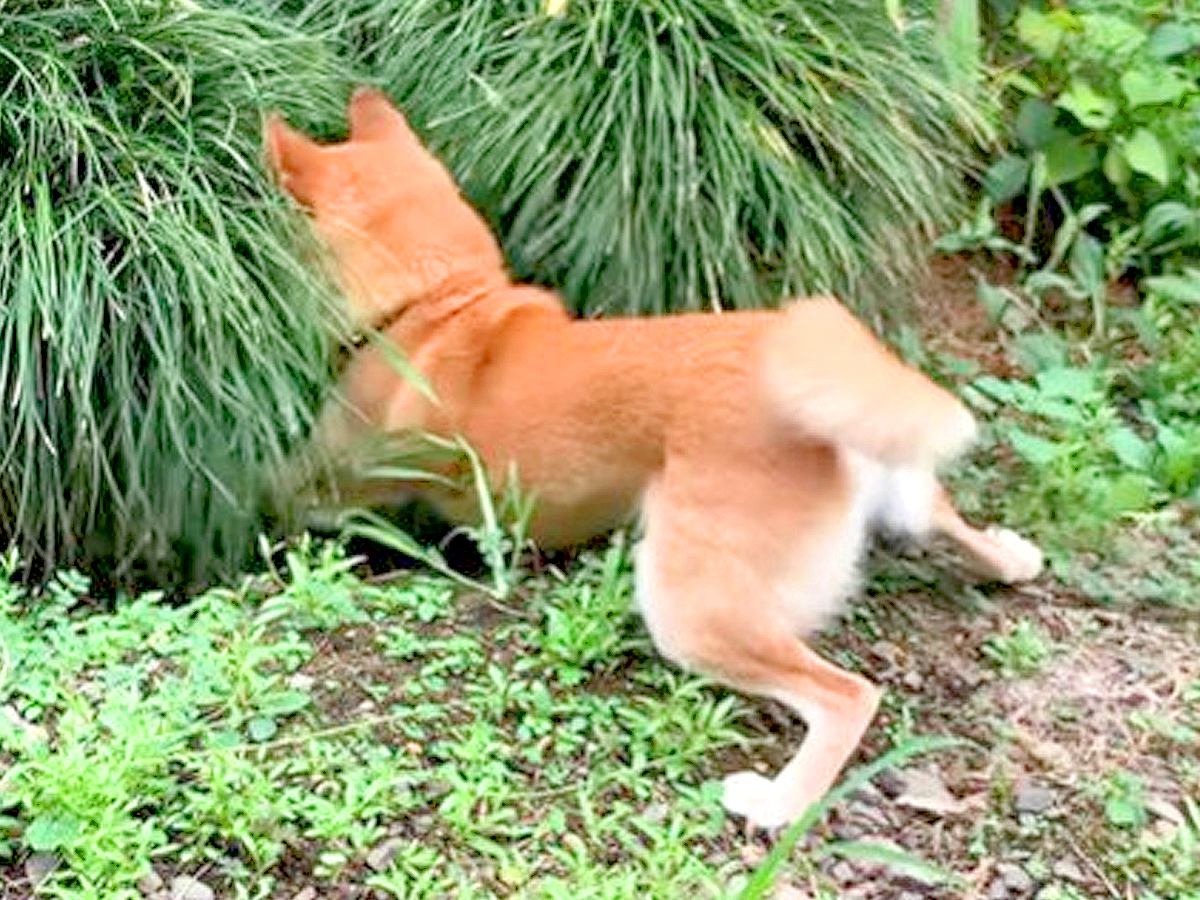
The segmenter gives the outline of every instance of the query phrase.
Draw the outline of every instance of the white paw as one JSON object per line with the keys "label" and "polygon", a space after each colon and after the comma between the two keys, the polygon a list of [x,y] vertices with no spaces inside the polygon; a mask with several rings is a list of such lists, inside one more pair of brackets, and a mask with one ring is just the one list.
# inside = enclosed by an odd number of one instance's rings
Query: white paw
{"label": "white paw", "polygon": [[745,817],[750,824],[766,830],[777,829],[788,823],[792,817],[776,783],[753,771],[740,771],[727,776],[723,782],[723,804],[727,812]]}
{"label": "white paw", "polygon": [[1031,581],[1037,577],[1043,567],[1043,554],[1035,544],[1011,530],[993,525],[986,530],[986,534],[1003,551],[1003,560],[997,560],[999,581],[1010,584]]}

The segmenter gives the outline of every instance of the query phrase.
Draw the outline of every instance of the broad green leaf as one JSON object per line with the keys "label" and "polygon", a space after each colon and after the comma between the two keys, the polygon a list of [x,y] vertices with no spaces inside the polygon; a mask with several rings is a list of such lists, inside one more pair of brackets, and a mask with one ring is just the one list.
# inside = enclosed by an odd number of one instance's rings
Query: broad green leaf
{"label": "broad green leaf", "polygon": [[1005,203],[1022,193],[1027,185],[1030,168],[1029,160],[1023,156],[1005,155],[991,165],[983,177],[983,187],[994,203]]}
{"label": "broad green leaf", "polygon": [[1121,16],[1098,12],[1081,14],[1078,19],[1082,27],[1081,55],[1090,57],[1108,66],[1127,58],[1146,42],[1147,36],[1142,28]]}
{"label": "broad green leaf", "polygon": [[1133,173],[1125,159],[1122,148],[1115,144],[1110,144],[1105,154],[1102,166],[1102,171],[1111,184],[1119,186],[1127,184]]}
{"label": "broad green leaf", "polygon": [[1200,45],[1200,25],[1188,25],[1173,21],[1165,21],[1152,32],[1146,46],[1147,52],[1152,56],[1159,59],[1166,59],[1186,52]]}
{"label": "broad green leaf", "polygon": [[1088,413],[1086,409],[1075,403],[1067,400],[1044,396],[1039,396],[1034,403],[1025,404],[1029,411],[1044,419],[1075,425],[1082,425],[1086,420]]}
{"label": "broad green leaf", "polygon": [[1019,141],[1026,147],[1032,149],[1041,149],[1053,140],[1059,131],[1054,127],[1058,112],[1055,107],[1040,97],[1028,97],[1019,106],[1014,128]]}
{"label": "broad green leaf", "polygon": [[1014,451],[1027,462],[1036,467],[1043,467],[1058,459],[1065,451],[1064,447],[1041,437],[1031,434],[1016,426],[1008,426],[1006,436]]}
{"label": "broad green leaf", "polygon": [[1081,137],[1066,136],[1058,138],[1045,148],[1046,174],[1046,184],[1051,187],[1071,182],[1094,170],[1100,161],[1097,146],[1085,142]]}
{"label": "broad green leaf", "polygon": [[1065,11],[1042,12],[1025,5],[1021,10],[1017,19],[1017,33],[1020,41],[1034,51],[1037,56],[1043,59],[1054,57],[1075,18]]}
{"label": "broad green leaf", "polygon": [[1157,136],[1147,128],[1143,127],[1137,129],[1124,145],[1123,151],[1125,158],[1132,170],[1148,176],[1162,185],[1169,183],[1169,162],[1166,150]]}
{"label": "broad green leaf", "polygon": [[986,311],[990,320],[1013,330],[1020,330],[1029,325],[1029,316],[1014,303],[1014,294],[1010,289],[993,285],[983,278],[978,278],[976,282],[976,296]]}
{"label": "broad green leaf", "polygon": [[1148,469],[1153,457],[1153,448],[1150,443],[1142,438],[1128,426],[1119,426],[1109,432],[1107,440],[1110,448],[1121,463],[1128,468],[1140,471]]}
{"label": "broad green leaf", "polygon": [[1037,297],[1043,297],[1051,291],[1060,291],[1071,297],[1082,298],[1085,294],[1074,280],[1059,272],[1044,268],[1029,275],[1022,285],[1026,292]]}
{"label": "broad green leaf", "polygon": [[1143,69],[1132,69],[1125,72],[1120,79],[1120,86],[1130,108],[1137,108],[1143,106],[1174,103],[1184,96],[1190,86],[1188,82],[1169,70],[1150,71]]}
{"label": "broad green leaf", "polygon": [[[1200,229],[1200,209],[1192,208],[1178,201],[1163,201],[1152,207],[1145,215],[1142,225],[1142,243],[1146,246],[1150,247],[1168,240],[1178,239],[1190,230]],[[1200,241],[1200,232],[1196,238]]]}
{"label": "broad green leaf", "polygon": [[972,387],[983,394],[1002,403],[1011,403],[1015,397],[1012,383],[992,376],[984,376],[972,382]]}
{"label": "broad green leaf", "polygon": [[1152,499],[1153,482],[1145,475],[1133,472],[1126,472],[1114,480],[1109,486],[1105,500],[1106,511],[1112,516],[1144,509]]}
{"label": "broad green leaf", "polygon": [[1200,304],[1200,269],[1188,268],[1181,274],[1164,275],[1145,278],[1140,283],[1142,287],[1150,292],[1173,302],[1188,304]]}
{"label": "broad green leaf", "polygon": [[1059,96],[1056,105],[1068,111],[1083,125],[1092,130],[1105,130],[1110,126],[1117,111],[1117,105],[1115,101],[1097,92],[1087,81],[1078,78],[1072,80],[1067,90]]}
{"label": "broad green leaf", "polygon": [[818,851],[818,856],[832,856],[886,866],[891,870],[929,885],[950,884],[961,881],[961,877],[897,847],[870,841],[839,841],[825,846]]}
{"label": "broad green leaf", "polygon": [[206,747],[210,749],[226,749],[238,746],[243,742],[241,736],[236,730],[229,728],[225,728],[210,732],[206,740]]}
{"label": "broad green leaf", "polygon": [[278,730],[278,726],[274,719],[269,717],[260,716],[252,719],[248,722],[247,731],[250,738],[256,742],[263,742],[268,740],[276,734]]}
{"label": "broad green leaf", "polygon": [[1092,371],[1073,367],[1056,367],[1040,371],[1035,379],[1040,391],[1048,396],[1064,398],[1080,402],[1090,399],[1098,394],[1096,374]]}
{"label": "broad green leaf", "polygon": [[272,716],[285,716],[296,712],[308,706],[312,702],[309,694],[303,691],[295,690],[285,690],[266,697],[259,705],[259,710],[264,714]]}
{"label": "broad green leaf", "polygon": [[1013,353],[1016,360],[1028,372],[1037,372],[1066,365],[1067,353],[1065,342],[1057,333],[1048,332],[1031,332],[1018,336],[1013,342]]}
{"label": "broad green leaf", "polygon": [[1000,76],[1000,83],[1024,94],[1031,96],[1039,96],[1043,93],[1041,85],[1031,78],[1019,72],[1007,72]]}
{"label": "broad green leaf", "polygon": [[75,817],[70,815],[56,816],[43,814],[36,817],[25,830],[24,839],[29,848],[38,852],[52,851],[70,844],[78,837],[81,831],[80,821]]}
{"label": "broad green leaf", "polygon": [[1081,232],[1076,238],[1072,246],[1069,264],[1070,273],[1079,286],[1090,294],[1094,295],[1105,286],[1105,254],[1104,245],[1096,238],[1085,232]]}

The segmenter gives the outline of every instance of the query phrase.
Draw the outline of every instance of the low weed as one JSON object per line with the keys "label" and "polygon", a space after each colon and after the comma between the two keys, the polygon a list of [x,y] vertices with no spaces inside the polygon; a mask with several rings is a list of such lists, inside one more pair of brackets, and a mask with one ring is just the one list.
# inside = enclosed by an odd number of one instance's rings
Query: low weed
{"label": "low weed", "polygon": [[[1046,544],[1055,573],[1099,598],[1118,597],[1193,606],[1187,586],[1192,555],[1183,553],[1153,571],[1136,563],[1156,545],[1190,546],[1196,541],[1187,511],[1200,499],[1200,331],[1188,315],[1162,296],[1149,295],[1138,308],[1123,310],[1104,352],[1071,340],[1072,326],[1049,327],[1036,311],[1011,318],[1006,300],[993,301],[990,308],[1019,371],[1006,377],[975,375],[962,388],[966,401],[990,422],[990,455],[1017,463],[1018,475],[1001,475],[1005,467],[992,465],[981,477],[1004,477],[1007,483],[997,499],[1001,517],[1028,524]],[[1110,567],[1079,566],[1080,554],[1107,543]],[[1126,572],[1123,585],[1110,584],[1108,576],[1119,570],[1121,554],[1129,555],[1136,572]],[[1015,302],[1018,293],[1005,291]]]}
{"label": "low weed", "polygon": [[[1023,284],[1035,296],[1055,291],[1090,308],[1095,336],[1106,334],[1110,283],[1130,273],[1147,287],[1177,302],[1195,302],[1200,295],[1200,271],[1193,266],[1200,243],[1200,156],[1194,136],[1194,111],[1200,100],[1200,63],[1194,49],[1200,46],[1200,14],[1184,5],[1075,0],[1050,7],[1027,2],[998,14],[1008,50],[997,62],[993,82],[1010,109],[1008,149],[985,172],[979,218],[945,244],[962,250],[970,246],[1013,252],[1030,270]],[[1017,243],[988,228],[991,206],[1017,203],[1023,213],[1023,228]]]}
{"label": "low weed", "polygon": [[1054,653],[1053,643],[1037,624],[1027,619],[1021,619],[1005,633],[992,636],[985,641],[982,652],[984,656],[1003,676],[1033,676],[1041,671]]}

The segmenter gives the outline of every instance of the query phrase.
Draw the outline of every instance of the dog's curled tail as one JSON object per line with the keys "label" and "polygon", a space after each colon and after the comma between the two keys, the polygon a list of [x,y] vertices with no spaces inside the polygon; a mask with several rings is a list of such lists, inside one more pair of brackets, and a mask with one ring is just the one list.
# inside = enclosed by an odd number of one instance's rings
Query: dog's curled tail
{"label": "dog's curled tail", "polygon": [[975,437],[974,418],[959,400],[917,370],[904,364],[839,302],[827,297],[796,302],[767,336],[764,352],[766,391],[779,414],[801,431],[888,464],[932,466],[964,450]]}

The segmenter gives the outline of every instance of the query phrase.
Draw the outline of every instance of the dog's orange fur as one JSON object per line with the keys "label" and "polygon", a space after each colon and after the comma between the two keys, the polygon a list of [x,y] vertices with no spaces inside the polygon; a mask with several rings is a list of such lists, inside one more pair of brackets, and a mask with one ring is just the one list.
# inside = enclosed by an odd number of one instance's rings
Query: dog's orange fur
{"label": "dog's orange fur", "polygon": [[[974,431],[970,415],[954,397],[894,357],[836,301],[803,300],[786,311],[573,321],[552,292],[511,282],[491,230],[460,195],[451,177],[381,93],[362,89],[351,100],[349,141],[320,146],[273,116],[267,127],[268,155],[281,183],[310,212],[334,259],[354,316],[364,325],[380,325],[433,387],[434,401],[403,378],[377,346],[358,351],[343,376],[344,404],[329,407],[315,437],[326,448],[343,447],[370,433],[420,430],[466,438],[479,452],[497,484],[512,470],[537,501],[532,534],[543,546],[570,545],[620,525],[640,509],[646,533],[637,557],[637,598],[649,630],[664,656],[744,691],[781,700],[807,721],[809,732],[797,755],[772,781],[747,771],[726,779],[727,808],[766,828],[792,820],[829,788],[873,718],[880,692],[869,681],[824,661],[802,642],[852,589],[856,559],[873,523],[920,534],[932,527],[956,540],[989,575],[1011,581],[1035,576],[1041,554],[1010,531],[978,531],[962,521],[932,476],[934,466],[966,445]],[[452,520],[470,519],[476,511],[446,492],[397,484],[396,499],[422,490]]]}

